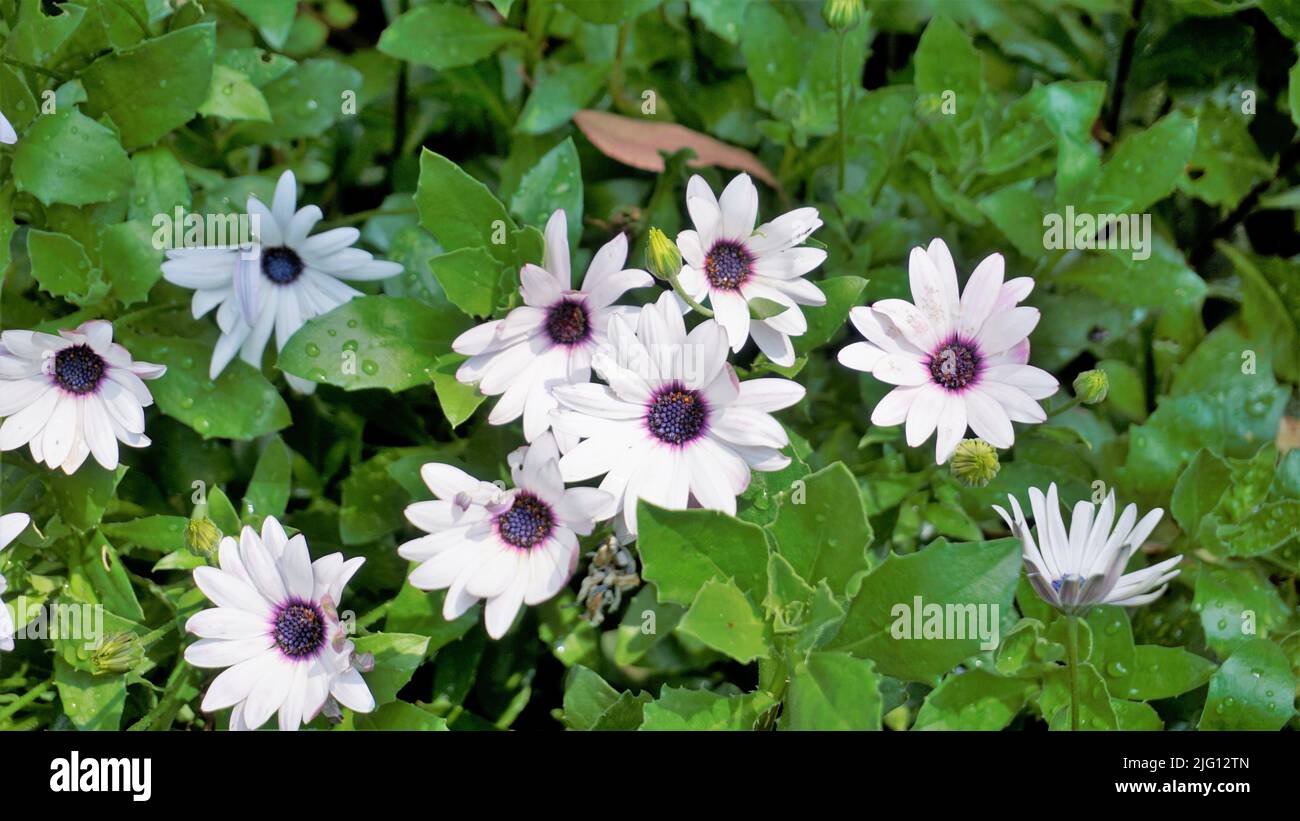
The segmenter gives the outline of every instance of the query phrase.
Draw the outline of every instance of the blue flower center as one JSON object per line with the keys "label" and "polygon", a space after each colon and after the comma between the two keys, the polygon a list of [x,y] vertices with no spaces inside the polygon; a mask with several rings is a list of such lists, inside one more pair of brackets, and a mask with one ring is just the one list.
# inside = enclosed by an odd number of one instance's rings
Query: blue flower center
{"label": "blue flower center", "polygon": [[315,655],[325,643],[326,633],[324,616],[316,605],[301,601],[290,601],[280,607],[275,617],[273,629],[273,637],[280,650],[287,656],[293,659],[303,659]]}
{"label": "blue flower center", "polygon": [[495,521],[498,532],[503,540],[514,547],[522,549],[530,549],[546,539],[551,533],[554,527],[554,516],[549,506],[531,493],[522,490],[516,494],[510,509],[498,515]]}
{"label": "blue flower center", "polygon": [[651,402],[646,418],[646,423],[651,434],[664,443],[675,445],[680,445],[690,442],[700,435],[706,424],[708,411],[698,391],[688,389],[678,384],[674,384],[660,390]]}
{"label": "blue flower center", "polygon": [[714,244],[706,256],[704,266],[707,279],[714,288],[729,290],[737,290],[751,275],[754,258],[745,246],[737,242],[729,240],[720,240]]}
{"label": "blue flower center", "polygon": [[87,344],[79,344],[62,349],[54,357],[54,378],[58,385],[67,392],[80,395],[93,392],[101,382],[105,371],[105,361]]}
{"label": "blue flower center", "polygon": [[1053,581],[1051,585],[1054,591],[1059,593],[1062,586],[1066,581],[1072,580],[1081,585],[1083,584],[1085,580],[1083,576],[1075,574],[1067,574]]}
{"label": "blue flower center", "polygon": [[305,266],[297,253],[290,248],[281,246],[262,249],[261,257],[261,266],[263,274],[271,281],[279,285],[286,285],[292,283],[301,276]]}
{"label": "blue flower center", "polygon": [[565,300],[555,304],[549,309],[545,323],[546,331],[554,343],[561,345],[574,345],[589,339],[590,324],[586,308],[579,302]]}
{"label": "blue flower center", "polygon": [[981,359],[975,347],[965,342],[954,340],[943,345],[934,353],[929,362],[929,368],[933,381],[937,384],[949,390],[960,390],[971,384],[979,373]]}

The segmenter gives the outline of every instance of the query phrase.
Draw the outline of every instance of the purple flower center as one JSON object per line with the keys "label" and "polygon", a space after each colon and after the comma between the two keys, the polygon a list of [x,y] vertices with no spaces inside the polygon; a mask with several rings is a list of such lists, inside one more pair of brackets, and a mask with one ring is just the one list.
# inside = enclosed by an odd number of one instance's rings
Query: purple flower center
{"label": "purple flower center", "polygon": [[705,258],[704,266],[707,279],[714,288],[729,290],[736,290],[751,276],[754,257],[743,244],[730,240],[720,240],[713,245]]}
{"label": "purple flower center", "polygon": [[276,247],[264,248],[261,253],[261,268],[265,277],[277,285],[288,285],[297,280],[302,273],[305,267],[299,255],[292,248],[281,246]]}
{"label": "purple flower center", "polygon": [[708,416],[708,409],[698,392],[676,383],[658,390],[651,402],[646,417],[646,424],[651,434],[663,443],[674,445],[683,445],[696,439],[704,430]]}
{"label": "purple flower center", "polygon": [[944,344],[937,349],[929,361],[929,368],[933,381],[937,384],[949,390],[960,391],[975,381],[981,369],[981,358],[975,345],[955,339]]}
{"label": "purple flower center", "polygon": [[82,395],[94,392],[102,380],[105,372],[105,361],[87,344],[80,344],[64,348],[55,354],[53,372],[56,383],[67,392]]}
{"label": "purple flower center", "polygon": [[588,340],[590,333],[590,324],[587,310],[581,302],[564,300],[549,307],[545,323],[546,330],[554,344],[572,346]]}
{"label": "purple flower center", "polygon": [[509,544],[517,548],[527,550],[542,542],[552,534],[555,522],[551,508],[543,501],[527,491],[520,491],[515,496],[511,507],[496,517],[495,522],[500,537]]}
{"label": "purple flower center", "polygon": [[312,657],[321,649],[326,639],[325,619],[321,611],[314,603],[297,600],[291,600],[279,607],[274,618],[272,635],[279,649],[288,657],[295,660]]}

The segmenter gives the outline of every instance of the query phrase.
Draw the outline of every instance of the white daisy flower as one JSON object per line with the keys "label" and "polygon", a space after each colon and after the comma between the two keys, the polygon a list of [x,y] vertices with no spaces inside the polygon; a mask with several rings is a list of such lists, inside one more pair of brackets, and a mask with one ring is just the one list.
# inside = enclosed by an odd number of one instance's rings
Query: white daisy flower
{"label": "white daisy flower", "polygon": [[1128,505],[1113,528],[1116,503],[1113,491],[1107,496],[1098,513],[1095,504],[1081,500],[1075,505],[1068,532],[1062,516],[1054,482],[1045,496],[1037,487],[1028,489],[1037,533],[1037,541],[1031,532],[1018,501],[1009,495],[1013,516],[995,504],[995,509],[1022,544],[1027,575],[1034,588],[1046,602],[1065,614],[1082,614],[1095,605],[1139,606],[1151,602],[1164,592],[1168,582],[1181,572],[1173,568],[1183,559],[1180,555],[1126,575],[1121,575],[1131,556],[1140,548],[1159,522],[1163,511],[1157,507],[1138,521],[1135,504]]}
{"label": "white daisy flower", "polygon": [[[0,516],[0,550],[4,549],[30,524],[30,517],[24,513],[13,513]],[[14,647],[14,640],[15,628],[8,606],[0,602],[0,651],[12,651]],[[0,575],[0,595],[7,591],[7,583],[3,575]]]}
{"label": "white daisy flower", "polygon": [[3,112],[0,112],[0,144],[15,144],[17,140],[17,136],[16,132],[8,119],[4,116]]}
{"label": "white daisy flower", "polygon": [[804,387],[788,379],[768,378],[740,382],[727,360],[726,335],[716,321],[706,320],[687,334],[675,295],[666,291],[656,303],[641,308],[636,331],[621,316],[611,319],[609,336],[612,349],[598,353],[592,365],[607,384],[558,385],[553,391],[562,408],[553,415],[556,430],[585,438],[559,461],[564,481],[580,481],[604,474],[600,487],[614,497],[623,515],[615,524],[622,536],[635,535],[638,498],[666,508],[683,509],[691,504],[735,514],[737,496],[748,487],[752,469],[775,472],[791,462],[780,450],[789,444],[785,430],[769,413],[795,404],[805,395]]}
{"label": "white daisy flower", "polygon": [[[457,380],[469,384],[477,383],[483,395],[501,396],[489,415],[489,423],[503,426],[523,416],[525,439],[531,443],[550,428],[550,413],[556,406],[550,390],[554,385],[590,382],[592,355],[604,342],[610,316],[629,315],[638,309],[614,304],[628,290],[652,285],[653,278],[644,270],[624,268],[627,254],[627,237],[620,232],[594,255],[579,290],[572,290],[566,214],[557,209],[546,224],[543,266],[526,264],[521,271],[521,294],[525,304],[511,311],[504,319],[487,322],[460,335],[453,343],[453,350],[471,357],[457,369]],[[561,435],[559,445],[566,451],[575,441]]]}
{"label": "white daisy flower", "polygon": [[[402,272],[401,264],[373,259],[371,253],[352,247],[361,235],[355,227],[341,227],[308,237],[323,213],[315,204],[297,210],[296,180],[292,171],[285,171],[278,180],[270,209],[252,195],[246,203],[255,245],[253,249],[214,247],[169,249],[162,267],[165,280],[195,290],[191,310],[196,319],[217,308],[216,318],[221,332],[210,363],[209,377],[215,379],[236,355],[260,370],[264,350],[274,329],[278,352],[306,320],[328,312],[362,293],[339,280],[370,281],[392,277]],[[288,384],[301,393],[311,393],[316,383],[286,373]]]}
{"label": "white daisy flower", "polygon": [[354,647],[338,617],[337,609],[343,589],[365,560],[360,557],[344,561],[342,553],[333,553],[312,561],[303,534],[288,538],[275,517],[266,517],[260,535],[250,527],[244,527],[238,541],[232,537],[224,537],[218,547],[219,568],[206,566],[194,569],[194,582],[216,606],[190,616],[185,629],[201,638],[185,649],[185,661],[199,668],[227,668],[211,682],[200,707],[207,713],[231,707],[230,730],[256,730],[278,711],[280,730],[295,730],[315,717],[329,697],[359,713],[372,711],[376,703],[353,660]]}
{"label": "white daisy flower", "polygon": [[541,435],[532,445],[515,450],[508,459],[514,488],[506,491],[494,484],[480,481],[451,465],[432,463],[422,466],[421,475],[437,500],[415,502],[405,509],[406,518],[414,525],[430,534],[401,544],[398,554],[419,564],[409,576],[412,585],[423,590],[447,589],[443,610],[444,619],[456,619],[480,599],[486,599],[485,620],[488,635],[498,640],[512,624],[521,605],[537,605],[555,596],[573,575],[579,556],[578,535],[590,535],[596,521],[612,516],[612,497],[598,489],[581,487],[565,489],[557,463],[558,451],[553,435]]}
{"label": "white daisy flower", "polygon": [[[784,367],[794,364],[795,356],[790,337],[805,334],[808,325],[799,305],[823,306],[827,300],[819,288],[802,277],[826,260],[825,250],[799,246],[823,224],[815,207],[798,208],[754,229],[758,212],[758,193],[748,174],[739,174],[726,186],[719,200],[701,176],[692,176],[687,186],[687,207],[696,230],[680,231],[676,240],[685,263],[679,275],[679,285],[699,303],[707,298],[718,322],[725,330],[733,353],[740,351],[751,334],[760,350],[773,362]],[[783,312],[761,319],[751,317],[749,301],[762,298],[786,307]]]}
{"label": "white daisy flower", "polygon": [[897,386],[878,403],[870,417],[874,426],[905,425],[907,445],[917,448],[937,430],[936,463],[947,462],[968,428],[997,448],[1009,448],[1015,440],[1011,422],[1042,423],[1047,416],[1037,402],[1055,393],[1059,385],[1051,374],[1030,365],[1028,336],[1041,318],[1037,308],[1016,306],[1033,290],[1033,279],[1024,276],[1004,282],[1004,260],[1000,254],[991,254],[976,267],[959,299],[955,267],[944,241],[935,238],[927,249],[913,248],[909,264],[910,285],[915,303],[890,298],[850,310],[850,319],[868,341],[851,344],[839,352],[839,361],[847,367],[871,373],[877,379]]}
{"label": "white daisy flower", "polygon": [[133,360],[128,350],[113,341],[113,325],[103,319],[83,322],[75,331],[61,330],[58,336],[35,331],[11,330],[0,332],[0,416],[7,417],[0,429],[0,450],[9,451],[28,444],[34,460],[70,474],[76,471],[90,454],[107,470],[118,467],[118,442],[137,448],[149,446],[143,409],[153,404],[152,395],[142,380],[156,379],[165,373],[166,366]]}

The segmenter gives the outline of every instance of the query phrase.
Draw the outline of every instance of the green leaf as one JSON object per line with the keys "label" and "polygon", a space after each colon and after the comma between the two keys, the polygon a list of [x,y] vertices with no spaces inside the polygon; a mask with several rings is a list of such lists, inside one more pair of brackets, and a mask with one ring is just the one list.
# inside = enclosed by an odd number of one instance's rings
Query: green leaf
{"label": "green leaf", "polygon": [[516,131],[527,134],[543,134],[569,122],[575,113],[587,106],[608,81],[610,67],[606,64],[576,63],[562,66],[552,72],[540,75],[516,123]]}
{"label": "green leaf", "polygon": [[297,0],[231,0],[231,4],[252,23],[257,27],[259,32],[271,47],[278,50],[283,48],[293,26],[297,8]]}
{"label": "green leaf", "polygon": [[184,549],[184,533],[189,519],[182,516],[154,515],[126,521],[101,524],[100,531],[117,544],[127,544],[164,554]]}
{"label": "green leaf", "polygon": [[1118,688],[1117,694],[1129,699],[1148,701],[1174,697],[1197,688],[1209,681],[1216,668],[1213,662],[1180,648],[1173,648],[1154,645],[1139,645],[1135,649],[1134,675]]}
{"label": "green leaf", "polygon": [[791,340],[796,354],[803,355],[825,344],[844,326],[849,310],[857,304],[863,291],[867,284],[867,280],[854,276],[841,276],[819,280],[816,284],[828,299],[824,306],[806,306],[802,307],[808,326],[807,332]]}
{"label": "green leaf", "polygon": [[111,286],[103,280],[99,269],[93,266],[82,245],[70,236],[33,229],[27,234],[27,251],[31,260],[32,274],[44,291],[78,305],[87,305],[97,303],[107,295]]}
{"label": "green leaf", "polygon": [[134,183],[129,204],[129,216],[131,220],[147,223],[156,229],[170,224],[158,218],[160,214],[173,217],[176,206],[188,211],[191,204],[191,193],[181,164],[170,150],[164,147],[158,147],[135,152],[130,159],[134,174]]}
{"label": "green leaf", "polygon": [[781,728],[793,730],[880,730],[882,700],[879,690],[879,678],[871,662],[844,653],[814,652],[794,666],[781,720]]}
{"label": "green leaf", "polygon": [[1279,730],[1294,716],[1296,680],[1286,656],[1276,644],[1263,639],[1251,639],[1240,644],[1210,680],[1209,690],[1198,728],[1202,730]]}
{"label": "green leaf", "polygon": [[[1090,662],[1081,662],[1078,667],[1079,729],[1087,731],[1116,730],[1119,726],[1115,710],[1104,680],[1095,667]],[[1044,680],[1044,687],[1040,696],[1040,705],[1052,731],[1071,730],[1072,725],[1068,669],[1063,666],[1056,666]]]}
{"label": "green leaf", "polygon": [[686,611],[683,607],[658,600],[655,585],[644,585],[628,604],[618,629],[614,654],[615,662],[621,666],[634,665],[656,645],[670,636]]}
{"label": "green leaf", "polygon": [[363,675],[378,707],[394,700],[401,689],[409,681],[415,670],[423,661],[429,640],[426,636],[396,633],[377,633],[353,639],[357,653],[371,653],[374,657],[374,669],[369,673]]}
{"label": "green leaf", "polygon": [[707,691],[673,687],[666,685],[662,688],[659,698],[645,705],[642,730],[752,730],[756,722],[773,703],[771,696],[764,692],[727,696]]}
{"label": "green leaf", "polygon": [[447,720],[417,706],[400,701],[393,701],[368,714],[356,714],[353,719],[356,730],[371,731],[448,731]]}
{"label": "green leaf", "polygon": [[1146,129],[1132,133],[1121,140],[1110,157],[1103,165],[1100,174],[1078,208],[1081,213],[1124,214],[1140,213],[1174,191],[1192,157],[1197,137],[1197,122],[1179,111],[1174,111]]}
{"label": "green leaf", "polygon": [[1208,645],[1221,657],[1228,655],[1244,644],[1254,641],[1256,636],[1265,637],[1284,626],[1290,611],[1268,579],[1256,570],[1246,566],[1231,568],[1212,567],[1207,565],[1198,570],[1193,607],[1198,609]]}
{"label": "green leaf", "polygon": [[994,731],[1004,729],[1024,707],[1034,687],[1033,683],[1024,679],[1006,678],[981,670],[968,670],[962,673],[947,676],[938,687],[927,695],[912,730],[963,730]]}
{"label": "green leaf", "polygon": [[162,275],[161,266],[164,253],[153,245],[150,228],[141,222],[126,222],[101,228],[99,252],[102,270],[108,273],[106,278],[111,282],[112,293],[124,306],[146,301],[150,291]]}
{"label": "green leaf", "polygon": [[125,679],[122,675],[100,676],[74,668],[60,656],[54,658],[55,683],[64,713],[78,730],[119,730],[126,699]]}
{"label": "green leaf", "polygon": [[119,130],[122,143],[128,149],[149,145],[192,118],[207,97],[211,82],[215,52],[215,23],[201,23],[146,40],[135,46],[99,58],[80,75],[87,94],[87,112],[93,117],[108,116]]}
{"label": "green leaf", "polygon": [[639,532],[637,545],[643,562],[642,576],[656,584],[661,601],[690,604],[709,580],[733,580],[739,590],[755,600],[761,599],[766,590],[768,546],[762,528],[712,510],[667,510],[639,501],[637,517]]}
{"label": "green leaf", "polygon": [[500,263],[483,247],[465,247],[434,257],[428,261],[432,273],[449,300],[467,316],[489,317],[502,297],[500,284],[502,275]]}
{"label": "green leaf", "polygon": [[291,455],[288,448],[279,436],[274,436],[269,441],[259,458],[243,499],[242,518],[256,529],[260,530],[262,522],[267,516],[282,518],[288,502],[291,488]]}
{"label": "green leaf", "polygon": [[843,593],[853,575],[869,568],[866,553],[873,536],[855,478],[842,463],[838,462],[805,478],[803,488],[781,507],[776,520],[769,528],[777,542],[779,551],[802,578],[813,585],[824,578],[834,592]]}
{"label": "green leaf", "polygon": [[13,162],[13,175],[19,191],[29,192],[46,205],[61,203],[77,206],[113,200],[123,196],[131,189],[133,176],[132,165],[117,137],[111,130],[89,118],[73,107],[66,107],[56,113],[39,117],[17,144]]}
{"label": "green leaf", "polygon": [[750,0],[691,0],[690,5],[691,15],[705,25],[707,29],[733,45],[739,42],[744,19]]}
{"label": "green leaf", "polygon": [[503,265],[519,266],[526,261],[540,262],[542,246],[516,227],[502,204],[483,184],[466,173],[451,161],[425,148],[420,157],[420,176],[415,199],[419,212],[421,225],[433,235],[445,250],[452,251],[463,248],[484,248]]}
{"label": "green leaf", "polygon": [[404,581],[398,593],[392,600],[384,625],[386,633],[403,632],[418,633],[429,638],[429,643],[426,652],[432,653],[456,641],[467,633],[480,621],[482,607],[477,603],[455,620],[448,621],[441,615],[446,591],[426,591],[415,588],[408,581]]}
{"label": "green leaf", "polygon": [[605,712],[616,703],[620,693],[607,683],[597,673],[582,665],[574,665],[569,671],[566,677],[563,699],[563,713],[565,725],[570,729],[583,730],[590,730]]}
{"label": "green leaf", "polygon": [[1227,208],[1235,208],[1257,183],[1273,174],[1273,165],[1262,156],[1248,128],[1249,120],[1238,111],[1206,102],[1197,109],[1197,143],[1189,163],[1187,174],[1181,184],[1183,191],[1207,203]]}
{"label": "green leaf", "polygon": [[1159,731],[1164,728],[1164,724],[1159,715],[1149,704],[1112,699],[1111,704],[1116,716],[1118,729],[1122,731],[1144,731],[1148,732]]}
{"label": "green leaf", "polygon": [[590,0],[562,0],[566,9],[587,22],[601,24],[612,24],[630,20],[649,10],[659,6],[662,0],[601,0],[601,2],[590,2]]}
{"label": "green leaf", "polygon": [[213,70],[208,95],[197,111],[203,115],[235,120],[271,121],[272,117],[269,105],[260,90],[242,73],[228,66],[217,64]]}
{"label": "green leaf", "polygon": [[469,9],[444,3],[436,3],[418,7],[400,16],[383,32],[378,45],[379,50],[395,58],[441,70],[470,65],[489,56],[508,44],[523,42],[526,38],[523,33],[506,27],[492,25]]}
{"label": "green leaf", "polygon": [[66,523],[76,530],[84,532],[94,529],[99,523],[113,497],[118,484],[127,471],[127,466],[120,466],[114,471],[106,471],[91,459],[70,476],[56,471],[49,474],[49,486],[60,513]]}
{"label": "green leaf", "polygon": [[430,383],[438,352],[448,350],[451,342],[465,326],[463,319],[449,308],[435,308],[412,299],[381,296],[357,297],[323,315],[308,321],[289,341],[279,356],[278,365],[282,370],[313,381],[330,384],[350,390],[381,388],[396,392],[418,385]]}
{"label": "green leaf", "polygon": [[564,210],[570,245],[576,247],[581,237],[583,225],[583,185],[578,154],[571,136],[550,150],[525,173],[511,199],[510,210],[525,224],[542,229],[554,211]]}
{"label": "green leaf", "polygon": [[[996,631],[1001,613],[1009,613],[1021,569],[1020,542],[1010,538],[987,542],[952,545],[941,539],[915,554],[891,557],[864,578],[856,596],[852,599],[841,632],[825,646],[828,650],[843,650],[874,661],[882,674],[910,681],[927,681],[946,672],[981,648],[980,621],[984,621],[984,632]],[[946,620],[954,622],[952,637],[926,637],[926,624],[933,626],[936,612],[940,628]],[[921,622],[922,635],[915,635],[917,620]],[[954,618],[946,619],[952,608]]]}
{"label": "green leaf", "polygon": [[444,415],[454,429],[469,419],[486,398],[475,386],[462,383],[456,379],[455,374],[460,364],[465,361],[465,357],[458,354],[448,354],[438,358],[431,374],[436,394]]}
{"label": "green leaf", "polygon": [[272,124],[250,122],[241,127],[252,139],[263,141],[287,140],[319,135],[343,118],[343,100],[348,92],[358,93],[362,88],[363,76],[355,69],[337,61],[325,59],[310,59],[293,67],[283,75],[262,87],[261,91],[270,110]]}
{"label": "green leaf", "polygon": [[232,361],[215,382],[207,377],[212,348],[208,344],[191,339],[142,335],[119,331],[119,341],[138,359],[167,365],[167,373],[162,377],[147,384],[161,412],[188,425],[205,438],[214,437],[247,440],[287,427],[292,422],[288,408],[276,389],[253,367],[241,361]]}
{"label": "green leaf", "polygon": [[748,663],[758,658],[765,658],[770,654],[765,637],[765,623],[752,601],[730,580],[710,579],[703,584],[677,629],[692,637],[742,663]]}

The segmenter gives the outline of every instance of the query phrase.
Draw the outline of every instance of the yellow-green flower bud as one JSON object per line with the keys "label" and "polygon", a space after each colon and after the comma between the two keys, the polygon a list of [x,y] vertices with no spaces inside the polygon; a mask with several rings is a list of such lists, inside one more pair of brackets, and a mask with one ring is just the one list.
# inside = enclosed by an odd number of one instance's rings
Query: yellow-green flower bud
{"label": "yellow-green flower bud", "polygon": [[1092,405],[1098,404],[1105,400],[1109,386],[1107,374],[1101,370],[1090,370],[1079,374],[1072,383],[1076,397],[1085,404]]}
{"label": "yellow-green flower bud", "polygon": [[223,534],[209,518],[190,519],[186,526],[184,538],[187,549],[194,555],[205,558],[211,556],[215,552]]}
{"label": "yellow-green flower bud", "polygon": [[662,280],[670,281],[677,276],[682,266],[682,258],[678,248],[660,229],[652,227],[649,232],[646,254],[646,262],[651,273]]}
{"label": "yellow-green flower bud", "polygon": [[863,18],[865,14],[865,3],[861,0],[825,0],[822,9],[822,17],[830,27],[838,31],[846,31],[855,27]]}
{"label": "yellow-green flower bud", "polygon": [[953,476],[968,487],[984,487],[999,473],[1000,465],[996,449],[982,439],[965,439],[959,443],[951,460],[950,469]]}
{"label": "yellow-green flower bud", "polygon": [[100,640],[91,657],[96,675],[120,674],[132,671],[144,658],[144,649],[136,635],[129,632],[121,632]]}

